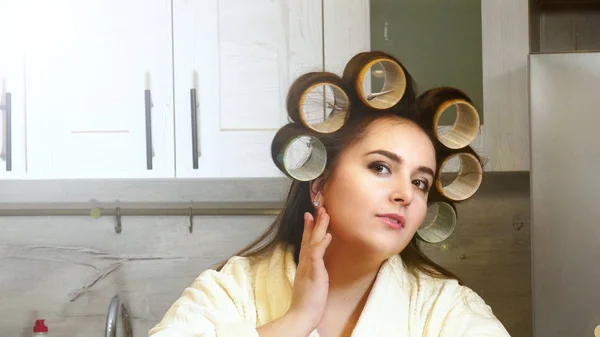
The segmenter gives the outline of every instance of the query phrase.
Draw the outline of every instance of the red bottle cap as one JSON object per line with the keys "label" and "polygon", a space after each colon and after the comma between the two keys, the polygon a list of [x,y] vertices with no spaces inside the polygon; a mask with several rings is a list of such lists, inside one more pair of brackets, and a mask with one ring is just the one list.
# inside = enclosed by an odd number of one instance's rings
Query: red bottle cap
{"label": "red bottle cap", "polygon": [[47,325],[46,327],[44,324],[44,320],[36,320],[33,330],[34,333],[47,333],[48,331]]}

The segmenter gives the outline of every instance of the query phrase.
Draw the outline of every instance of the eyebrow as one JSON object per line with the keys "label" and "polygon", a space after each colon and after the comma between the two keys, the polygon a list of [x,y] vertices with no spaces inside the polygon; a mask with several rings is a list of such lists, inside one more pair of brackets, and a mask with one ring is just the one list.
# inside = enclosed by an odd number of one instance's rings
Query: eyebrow
{"label": "eyebrow", "polygon": [[[370,152],[365,155],[366,156],[373,154],[378,154],[386,157],[395,162],[399,164],[403,162],[403,160],[401,157],[394,153],[386,150],[375,150]],[[416,169],[420,172],[431,175],[433,177],[435,176],[434,172],[430,167],[424,166],[420,166]]]}

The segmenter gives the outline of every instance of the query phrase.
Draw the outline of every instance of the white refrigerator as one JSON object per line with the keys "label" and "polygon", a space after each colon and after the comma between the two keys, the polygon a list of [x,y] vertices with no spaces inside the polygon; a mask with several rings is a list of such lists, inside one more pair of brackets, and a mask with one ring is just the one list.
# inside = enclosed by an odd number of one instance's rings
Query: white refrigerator
{"label": "white refrigerator", "polygon": [[535,337],[583,337],[600,336],[600,52],[575,53],[532,54],[529,59],[531,150],[531,186],[533,327]]}

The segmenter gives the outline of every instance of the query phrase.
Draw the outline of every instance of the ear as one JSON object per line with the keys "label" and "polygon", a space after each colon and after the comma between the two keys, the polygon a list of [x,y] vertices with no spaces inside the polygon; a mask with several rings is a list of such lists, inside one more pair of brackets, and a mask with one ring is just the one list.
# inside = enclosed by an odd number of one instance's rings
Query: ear
{"label": "ear", "polygon": [[324,192],[323,190],[325,186],[325,181],[324,177],[320,177],[310,182],[310,198],[312,203],[317,197],[318,196],[320,200],[320,204],[323,205],[324,196]]}

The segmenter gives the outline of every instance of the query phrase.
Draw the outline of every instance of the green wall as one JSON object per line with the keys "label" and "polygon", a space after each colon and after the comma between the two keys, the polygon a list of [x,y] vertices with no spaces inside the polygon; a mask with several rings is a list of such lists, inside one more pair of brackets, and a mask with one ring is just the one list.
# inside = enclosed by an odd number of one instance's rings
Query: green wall
{"label": "green wall", "polygon": [[[371,50],[379,50],[390,53],[402,62],[416,81],[418,94],[434,86],[446,85],[459,88],[469,95],[479,112],[482,125],[483,118],[482,61],[481,4],[480,0],[370,0]],[[449,121],[440,121],[445,125]]]}

